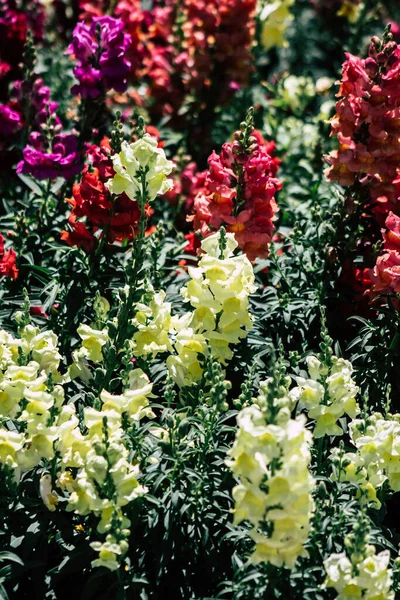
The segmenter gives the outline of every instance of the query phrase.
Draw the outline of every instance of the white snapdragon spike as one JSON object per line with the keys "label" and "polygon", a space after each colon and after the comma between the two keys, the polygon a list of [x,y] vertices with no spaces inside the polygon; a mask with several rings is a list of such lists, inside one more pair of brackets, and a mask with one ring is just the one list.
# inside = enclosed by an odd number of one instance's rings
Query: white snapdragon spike
{"label": "white snapdragon spike", "polygon": [[[122,416],[127,415],[130,421],[138,421],[144,417],[155,416],[149,406],[149,398],[153,398],[152,385],[147,376],[141,369],[135,369],[130,372],[126,388],[120,395],[114,395],[103,389],[100,396],[103,403],[101,411],[89,406],[84,409],[84,421],[88,434],[82,435],[73,405],[68,405],[60,415],[58,423],[59,435],[58,451],[61,456],[63,470],[59,473],[57,485],[67,499],[67,510],[82,515],[93,513],[99,517],[97,531],[101,534],[107,534],[105,542],[94,542],[90,545],[99,553],[99,557],[93,561],[92,566],[103,566],[113,570],[119,567],[121,559],[128,549],[129,521],[122,511],[124,507],[148,491],[138,483],[139,466],[131,462],[124,440],[124,432],[122,428]],[[122,534],[116,539],[113,530],[117,521]],[[73,476],[68,468],[77,468],[77,473]]]}
{"label": "white snapdragon spike", "polygon": [[172,180],[167,178],[175,166],[172,161],[167,160],[164,150],[158,147],[157,139],[145,133],[144,136],[133,143],[129,144],[125,141],[121,144],[121,152],[112,156],[113,165],[116,175],[105,184],[112,193],[118,195],[125,193],[131,200],[135,200],[140,196],[146,196],[146,201],[153,201],[157,195],[164,194],[173,187]]}
{"label": "white snapdragon spike", "polygon": [[390,418],[384,418],[382,414],[378,413],[374,413],[368,417],[366,421],[362,419],[353,420],[349,425],[351,438],[353,443],[357,449],[357,453],[371,475],[370,480],[371,484],[376,488],[382,485],[386,479],[394,492],[400,491],[400,415],[390,415]]}
{"label": "white snapdragon spike", "polygon": [[332,355],[330,366],[325,365],[315,356],[307,357],[307,362],[310,378],[306,379],[301,377],[296,378],[297,386],[291,390],[290,394],[294,400],[299,401],[308,412],[309,417],[316,420],[316,425],[313,434],[316,439],[326,435],[335,436],[343,435],[343,429],[337,421],[346,414],[353,419],[359,414],[360,410],[356,400],[358,389],[352,377],[353,368],[350,362]]}
{"label": "white snapdragon spike", "polygon": [[389,567],[390,555],[389,551],[384,551],[377,554],[374,546],[368,544],[362,560],[357,557],[348,557],[344,552],[339,554],[333,554],[324,561],[324,567],[327,575],[325,583],[325,587],[330,588],[334,588],[337,593],[336,600],[350,600],[350,598],[362,598],[366,600],[394,600],[395,596],[392,586],[392,571]]}
{"label": "white snapdragon spike", "polygon": [[273,400],[273,412],[264,405],[270,383],[266,381],[261,386],[261,392],[257,403],[243,409],[238,416],[238,430],[235,442],[229,453],[230,459],[226,462],[240,482],[232,491],[235,502],[234,517],[235,525],[244,520],[251,522],[252,528],[249,534],[256,544],[251,559],[253,563],[268,562],[278,567],[283,566],[293,569],[298,558],[306,555],[304,548],[310,529],[310,521],[314,507],[312,493],[315,483],[308,469],[311,459],[310,447],[312,442],[312,437],[305,427],[306,420],[303,415],[295,419],[290,419],[291,400],[286,394]]}
{"label": "white snapdragon spike", "polygon": [[[57,336],[51,331],[42,332],[36,327],[28,325],[20,330],[20,338],[15,338],[4,331],[0,331],[0,415],[7,424],[0,427],[0,465],[4,465],[14,470],[15,480],[24,472],[40,464],[42,460],[50,460],[54,458],[54,447],[58,434],[54,421],[64,401],[64,392],[61,385],[54,385],[55,381],[64,381],[58,370],[61,358],[57,345]],[[21,365],[21,356],[26,363]]]}
{"label": "white snapdragon spike", "polygon": [[[113,571],[121,563],[117,560],[128,550],[127,541],[113,538],[112,529],[116,522],[125,532],[122,536],[128,538],[130,522],[123,513],[122,508],[148,491],[138,483],[139,467],[129,461],[129,452],[125,445],[120,412],[105,405],[100,412],[88,406],[84,411],[84,420],[88,431],[86,435],[81,434],[78,421],[73,413],[67,421],[61,415],[59,424],[60,434],[60,442],[58,446],[63,470],[59,473],[57,483],[60,493],[67,498],[67,510],[82,515],[92,513],[100,518],[97,529],[100,534],[108,533],[105,543],[95,542],[91,545],[99,554],[99,558],[93,562],[93,566],[105,566]],[[67,468],[77,468],[75,476]],[[121,544],[120,551],[115,550],[117,544]],[[114,550],[109,545],[111,536]],[[136,408],[139,413],[141,401]]]}
{"label": "white snapdragon spike", "polygon": [[[50,472],[43,472],[39,484],[39,493],[46,508],[52,512],[56,511],[60,500],[66,501],[66,510],[82,515],[92,513],[99,517],[98,532],[107,536],[104,542],[93,542],[92,547],[100,553],[93,565],[116,569],[128,548],[129,522],[122,509],[147,491],[139,482],[139,466],[133,463],[124,440],[123,417],[131,421],[154,416],[148,401],[153,398],[151,381],[141,369],[132,369],[127,377],[123,393],[117,396],[105,391],[101,393],[102,411],[88,406],[83,411],[86,433],[82,433],[74,404],[65,404],[64,387],[55,383],[56,379],[63,381],[58,369],[61,357],[57,347],[57,338],[53,332],[42,332],[29,325],[22,330],[20,340],[0,330],[0,414],[8,424],[0,426],[0,467],[11,470],[16,480],[25,472],[39,465],[43,465],[56,458],[59,467],[57,481],[53,482]],[[82,325],[78,332],[83,341],[82,350],[85,357],[93,361],[102,361],[102,348],[108,338],[106,330],[101,331]],[[26,364],[19,364],[22,356]]]}
{"label": "white snapdragon spike", "polygon": [[202,369],[199,358],[204,357],[209,350],[224,365],[234,356],[230,345],[239,343],[247,334],[252,325],[252,321],[249,311],[249,295],[256,290],[253,268],[247,257],[243,254],[234,255],[237,245],[234,234],[226,233],[226,245],[221,258],[220,239],[220,232],[203,239],[202,246],[203,253],[197,267],[189,267],[188,272],[191,280],[182,288],[181,293],[187,303],[191,305],[192,310],[181,317],[172,319],[171,327],[174,337],[174,353],[166,360],[170,374],[179,386],[191,385],[201,379]]}

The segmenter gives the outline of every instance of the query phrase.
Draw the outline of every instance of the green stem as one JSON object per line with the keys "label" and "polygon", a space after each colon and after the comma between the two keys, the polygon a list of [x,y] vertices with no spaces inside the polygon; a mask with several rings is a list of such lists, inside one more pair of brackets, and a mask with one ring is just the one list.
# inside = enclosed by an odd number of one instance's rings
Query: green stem
{"label": "green stem", "polygon": [[52,179],[48,179],[43,198],[40,208],[38,218],[38,228],[40,232],[45,229],[47,225],[47,215],[48,217],[47,208],[51,187]]}
{"label": "green stem", "polygon": [[103,384],[103,389],[108,389],[109,384],[115,368],[118,358],[118,354],[122,349],[128,337],[128,326],[131,313],[131,309],[134,303],[134,297],[138,282],[138,278],[144,259],[144,244],[146,224],[147,222],[145,211],[145,207],[147,198],[147,191],[146,172],[142,172],[140,177],[141,183],[141,192],[138,199],[141,215],[139,225],[139,234],[134,243],[132,266],[127,273],[127,283],[129,287],[128,295],[121,306],[118,315],[118,329],[114,344],[114,352],[111,357],[106,368],[106,373]]}

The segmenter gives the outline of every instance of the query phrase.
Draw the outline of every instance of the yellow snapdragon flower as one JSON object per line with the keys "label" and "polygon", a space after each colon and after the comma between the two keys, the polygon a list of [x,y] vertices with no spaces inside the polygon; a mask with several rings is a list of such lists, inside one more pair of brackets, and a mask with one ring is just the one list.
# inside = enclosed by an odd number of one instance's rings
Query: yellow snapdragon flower
{"label": "yellow snapdragon flower", "polygon": [[167,366],[171,375],[180,387],[193,384],[201,380],[202,374],[201,362],[209,351],[224,365],[234,356],[230,345],[239,343],[247,334],[252,325],[252,321],[249,311],[249,295],[255,291],[254,275],[251,263],[244,254],[233,255],[238,245],[233,234],[228,233],[225,240],[226,244],[221,257],[220,240],[220,232],[203,239],[202,246],[203,253],[197,267],[189,267],[188,272],[191,280],[182,288],[181,293],[186,301],[194,310],[185,314],[178,319],[173,317],[171,323],[171,331],[175,338],[174,345],[175,353],[168,357]]}
{"label": "yellow snapdragon flower", "polygon": [[144,193],[141,173],[143,172],[146,186],[146,198],[150,201],[154,200],[156,196],[164,194],[173,187],[172,180],[167,178],[175,166],[172,161],[167,160],[164,150],[158,147],[157,139],[145,133],[144,136],[131,144],[125,141],[122,142],[120,153],[112,155],[113,166],[116,174],[105,184],[111,193],[118,195],[125,193],[132,200],[136,200],[138,195]]}
{"label": "yellow snapdragon flower", "polygon": [[[302,415],[295,419],[290,419],[290,411],[292,400],[283,389],[283,395],[274,399],[274,416],[269,423],[270,412],[266,404],[270,380],[261,384],[260,394],[256,403],[241,410],[238,416],[238,429],[235,442],[229,453],[228,465],[240,483],[232,490],[235,503],[234,516],[235,525],[246,519],[253,525],[249,534],[255,543],[255,548],[251,558],[253,563],[268,562],[279,567],[294,568],[298,557],[306,555],[304,547],[310,528],[310,521],[314,506],[311,494],[314,484],[314,480],[308,470],[311,459],[310,447],[312,439],[310,432],[305,429],[306,419]],[[269,534],[265,533],[260,525],[269,523]]]}
{"label": "yellow snapdragon flower", "polygon": [[22,449],[24,441],[24,435],[15,431],[11,431],[1,428],[0,431],[0,464],[5,465],[14,469],[18,467],[17,453]]}
{"label": "yellow snapdragon flower", "polygon": [[352,378],[353,369],[350,362],[336,356],[332,356],[330,368],[322,364],[316,356],[309,356],[307,362],[310,378],[306,379],[301,377],[296,378],[297,386],[290,391],[290,395],[294,401],[299,401],[308,412],[309,417],[316,420],[316,425],[314,431],[314,437],[319,438],[326,435],[335,436],[343,435],[343,430],[337,421],[345,414],[354,419],[360,411],[356,398],[358,388]]}
{"label": "yellow snapdragon flower", "polygon": [[137,327],[138,331],[135,333],[133,341],[133,350],[136,356],[146,356],[150,355],[155,356],[159,353],[173,350],[169,335],[171,328],[171,303],[165,302],[165,292],[161,291],[156,293],[152,292],[152,298],[148,305],[141,303],[137,304],[137,312],[133,320],[133,324]]}
{"label": "yellow snapdragon flower", "polygon": [[101,392],[100,397],[103,403],[102,411],[112,410],[120,414],[127,413],[131,421],[137,421],[145,417],[153,418],[154,414],[152,410],[149,406],[149,398],[154,398],[152,391],[153,386],[148,377],[141,369],[134,369],[129,374],[129,380],[127,388],[121,395],[114,395],[104,390]]}
{"label": "yellow snapdragon flower", "polygon": [[349,558],[344,552],[339,554],[333,554],[324,561],[324,566],[327,576],[325,582],[325,588],[334,588],[337,593],[336,600],[348,600],[351,598],[368,598],[375,600],[394,600],[395,595],[392,589],[392,571],[389,567],[390,555],[390,551],[384,551],[377,554],[374,546],[367,545],[364,557],[358,561],[359,557]]}
{"label": "yellow snapdragon flower", "polygon": [[77,332],[82,340],[82,348],[79,355],[84,357],[93,362],[98,363],[102,361],[102,348],[108,340],[108,331],[105,329],[99,330],[83,324],[78,327]]}

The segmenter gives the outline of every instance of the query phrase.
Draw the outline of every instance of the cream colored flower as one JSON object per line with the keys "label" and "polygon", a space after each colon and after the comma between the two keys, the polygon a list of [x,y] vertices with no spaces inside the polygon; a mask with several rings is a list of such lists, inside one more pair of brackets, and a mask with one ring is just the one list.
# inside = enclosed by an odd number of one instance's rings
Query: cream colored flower
{"label": "cream colored flower", "polygon": [[171,173],[175,163],[166,159],[164,150],[158,147],[157,140],[148,133],[133,143],[122,142],[121,152],[112,156],[113,165],[116,175],[105,184],[113,194],[119,195],[125,192],[132,201],[145,194],[146,200],[151,201],[158,195],[162,195],[173,187],[173,182],[166,177]]}

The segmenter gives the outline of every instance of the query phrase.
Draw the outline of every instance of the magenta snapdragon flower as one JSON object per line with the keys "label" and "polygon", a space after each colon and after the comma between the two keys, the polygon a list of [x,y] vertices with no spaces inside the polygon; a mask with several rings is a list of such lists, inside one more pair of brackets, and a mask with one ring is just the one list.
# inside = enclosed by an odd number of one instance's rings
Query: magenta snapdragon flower
{"label": "magenta snapdragon flower", "polygon": [[30,134],[29,143],[23,150],[23,160],[19,162],[17,169],[17,173],[29,174],[33,176],[37,179],[53,179],[59,176],[67,179],[80,172],[82,167],[78,146],[78,141],[76,135],[60,133],[55,135],[51,141],[51,148],[46,142],[46,138],[40,133],[34,132]]}
{"label": "magenta snapdragon flower", "polygon": [[132,66],[126,55],[131,41],[130,36],[123,32],[124,25],[121,19],[116,19],[109,16],[103,16],[98,18],[94,18],[91,24],[78,23],[73,31],[72,42],[69,47],[67,53],[75,56],[77,62],[74,73],[79,83],[73,86],[72,92],[85,98],[89,97],[94,98],[98,97],[101,93],[111,89],[121,92],[125,91],[127,86],[127,77]]}

